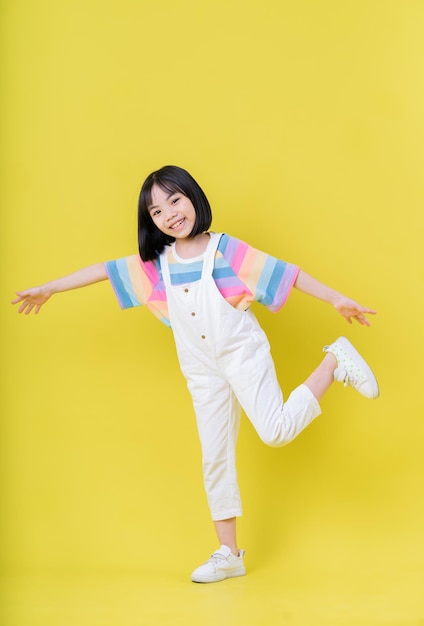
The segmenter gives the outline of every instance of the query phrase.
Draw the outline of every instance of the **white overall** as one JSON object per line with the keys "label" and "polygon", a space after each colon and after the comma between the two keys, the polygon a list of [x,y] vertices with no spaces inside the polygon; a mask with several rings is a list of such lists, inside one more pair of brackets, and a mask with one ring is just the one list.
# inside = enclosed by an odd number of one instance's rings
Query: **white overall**
{"label": "white overall", "polygon": [[166,289],[170,320],[176,344],[179,362],[193,400],[202,450],[204,481],[210,509],[214,521],[240,516],[242,512],[236,471],[235,452],[242,407],[262,440],[268,445],[277,447],[290,443],[320,412],[319,404],[309,389],[303,385],[296,388],[284,404],[277,378],[268,340],[251,310],[240,311],[231,306],[220,293],[212,276],[215,254],[221,234],[211,232],[211,238],[204,255],[201,281],[172,287],[167,259],[168,247],[161,255],[161,269]]}

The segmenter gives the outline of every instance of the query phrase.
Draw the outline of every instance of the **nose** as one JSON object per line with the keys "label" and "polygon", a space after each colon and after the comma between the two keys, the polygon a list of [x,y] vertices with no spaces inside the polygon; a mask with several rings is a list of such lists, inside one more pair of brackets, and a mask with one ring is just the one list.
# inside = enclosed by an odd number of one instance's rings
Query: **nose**
{"label": "nose", "polygon": [[166,212],[166,222],[173,220],[177,212],[175,207],[173,206],[169,206],[171,207],[167,207]]}

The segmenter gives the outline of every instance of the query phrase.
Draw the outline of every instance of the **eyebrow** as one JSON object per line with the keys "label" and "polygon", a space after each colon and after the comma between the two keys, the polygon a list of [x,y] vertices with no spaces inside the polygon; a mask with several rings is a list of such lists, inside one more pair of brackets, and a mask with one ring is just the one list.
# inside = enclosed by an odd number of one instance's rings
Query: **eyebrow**
{"label": "eyebrow", "polygon": [[[169,194],[166,198],[166,200],[168,200],[174,195],[177,193],[178,193],[178,191],[174,191],[170,193]],[[158,205],[150,205],[152,206],[148,206],[148,211],[151,212],[151,210],[156,209],[154,208],[159,208]]]}

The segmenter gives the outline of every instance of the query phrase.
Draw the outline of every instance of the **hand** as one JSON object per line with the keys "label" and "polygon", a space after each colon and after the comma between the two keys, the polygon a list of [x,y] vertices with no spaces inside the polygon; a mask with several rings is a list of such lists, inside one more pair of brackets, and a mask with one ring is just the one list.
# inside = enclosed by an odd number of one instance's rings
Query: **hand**
{"label": "hand", "polygon": [[78,270],[68,275],[43,284],[43,285],[15,293],[18,297],[12,301],[12,304],[22,303],[18,310],[19,314],[24,312],[27,315],[33,311],[38,314],[42,305],[54,294],[90,285],[107,279],[108,275],[104,263],[98,263]]}
{"label": "hand", "polygon": [[365,314],[369,314],[373,315],[376,314],[376,311],[370,309],[362,306],[358,304],[358,303],[343,296],[341,296],[334,304],[335,309],[346,319],[349,324],[352,324],[352,320],[356,320],[359,324],[369,326],[371,325],[369,321],[365,316]]}
{"label": "hand", "polygon": [[43,286],[28,289],[24,291],[16,292],[17,298],[11,302],[14,304],[22,303],[18,310],[19,313],[29,314],[34,310],[35,314],[38,314],[42,305],[51,297],[52,293],[47,291]]}

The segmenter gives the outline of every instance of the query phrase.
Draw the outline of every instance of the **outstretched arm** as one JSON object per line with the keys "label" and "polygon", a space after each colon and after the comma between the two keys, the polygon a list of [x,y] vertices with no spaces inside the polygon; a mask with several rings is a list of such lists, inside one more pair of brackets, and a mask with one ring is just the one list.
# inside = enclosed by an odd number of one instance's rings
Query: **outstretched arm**
{"label": "outstretched arm", "polygon": [[14,304],[22,303],[17,312],[28,314],[34,310],[35,314],[38,314],[42,305],[54,294],[90,285],[107,279],[108,277],[104,263],[99,263],[79,270],[71,274],[36,287],[16,292],[17,298],[11,302]]}
{"label": "outstretched arm", "polygon": [[301,291],[330,304],[351,324],[353,319],[363,325],[370,326],[370,322],[365,315],[368,314],[374,315],[377,311],[361,306],[356,302],[325,285],[321,283],[301,270],[300,270],[294,286]]}

